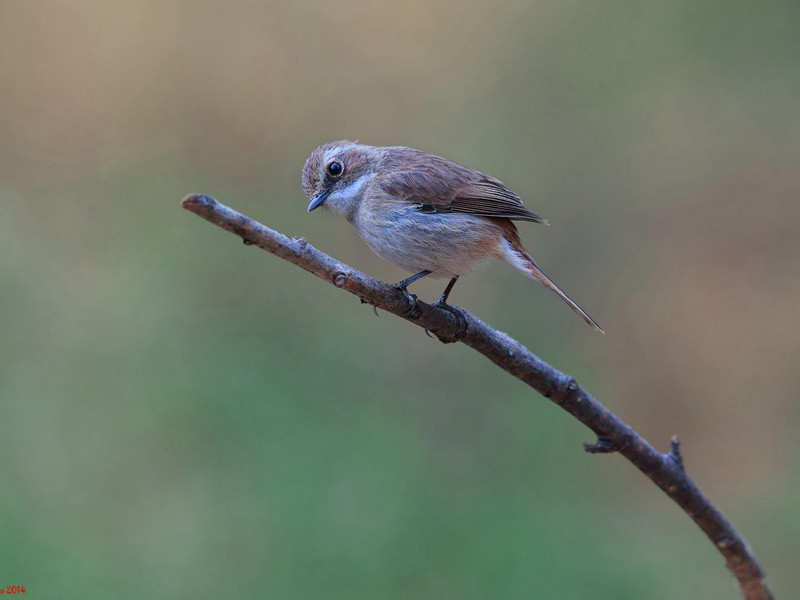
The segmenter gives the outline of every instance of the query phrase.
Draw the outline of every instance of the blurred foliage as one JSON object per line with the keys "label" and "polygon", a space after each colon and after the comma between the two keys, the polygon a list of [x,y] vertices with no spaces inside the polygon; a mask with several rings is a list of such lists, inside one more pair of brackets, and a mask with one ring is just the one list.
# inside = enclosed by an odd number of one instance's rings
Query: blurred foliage
{"label": "blurred foliage", "polygon": [[[579,424],[464,347],[443,347],[393,317],[374,318],[368,307],[180,210],[185,193],[205,191],[288,234],[305,236],[318,247],[388,282],[408,275],[370,255],[346,223],[305,210],[298,172],[313,146],[342,137],[374,144],[406,144],[441,154],[500,177],[554,226],[523,228],[523,238],[548,272],[604,325],[609,335],[598,336],[547,292],[499,264],[461,282],[451,297],[571,374],[657,445],[680,434],[689,471],[751,542],[780,598],[800,588],[800,451],[796,431],[800,418],[800,201],[800,5],[796,2],[454,2],[140,2],[124,4],[88,1],[3,3],[0,25],[0,410],[2,421],[0,585],[23,584],[34,597],[501,598],[731,598],[738,594],[715,549],[676,507],[620,458],[583,455],[579,443],[592,438]],[[438,296],[440,282],[421,281],[414,290],[425,299]]]}

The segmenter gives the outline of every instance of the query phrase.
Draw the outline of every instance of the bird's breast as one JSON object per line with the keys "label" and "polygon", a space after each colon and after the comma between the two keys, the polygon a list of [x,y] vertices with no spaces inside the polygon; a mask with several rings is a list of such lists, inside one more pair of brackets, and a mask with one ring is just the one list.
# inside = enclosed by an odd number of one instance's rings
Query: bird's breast
{"label": "bird's breast", "polygon": [[389,198],[380,197],[374,198],[364,198],[353,222],[363,239],[375,254],[409,271],[416,272],[428,269],[436,277],[454,277],[475,269],[490,258],[497,256],[502,233],[498,225],[485,218],[461,213],[429,213],[420,211],[418,206]]}

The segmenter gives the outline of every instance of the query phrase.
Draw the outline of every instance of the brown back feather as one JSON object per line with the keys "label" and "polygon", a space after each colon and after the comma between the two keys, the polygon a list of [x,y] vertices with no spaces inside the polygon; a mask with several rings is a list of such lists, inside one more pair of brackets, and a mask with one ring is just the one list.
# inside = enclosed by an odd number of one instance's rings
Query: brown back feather
{"label": "brown back feather", "polygon": [[544,219],[526,209],[518,195],[503,185],[501,181],[467,167],[432,154],[404,147],[386,148],[380,169],[382,189],[394,198],[421,205],[423,212],[458,212],[493,218],[504,218],[544,223]]}

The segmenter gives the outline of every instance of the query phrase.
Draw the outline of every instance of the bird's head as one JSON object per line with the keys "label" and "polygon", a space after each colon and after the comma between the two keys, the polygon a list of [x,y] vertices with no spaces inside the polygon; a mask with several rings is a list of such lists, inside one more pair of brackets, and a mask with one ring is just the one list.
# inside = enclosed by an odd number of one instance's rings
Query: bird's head
{"label": "bird's head", "polygon": [[312,152],[306,161],[302,173],[302,189],[310,201],[308,208],[309,212],[323,205],[335,212],[351,217],[363,196],[365,184],[374,171],[375,160],[371,152],[373,148],[348,141],[339,141],[321,145]]}

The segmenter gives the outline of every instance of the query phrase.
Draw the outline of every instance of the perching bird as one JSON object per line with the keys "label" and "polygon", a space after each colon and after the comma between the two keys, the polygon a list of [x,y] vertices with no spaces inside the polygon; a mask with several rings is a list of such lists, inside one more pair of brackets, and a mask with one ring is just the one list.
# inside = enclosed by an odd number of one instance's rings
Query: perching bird
{"label": "perching bird", "polygon": [[302,172],[302,187],[310,201],[308,212],[323,206],[347,218],[375,254],[415,274],[397,284],[400,289],[427,275],[451,279],[436,305],[445,307],[448,296],[458,278],[492,258],[503,260],[548,287],[595,329],[603,333],[602,328],[540,269],[521,243],[514,220],[547,223],[544,219],[526,209],[519,196],[494,178],[436,155],[401,146],[375,147],[345,140],[320,145],[308,157]]}

